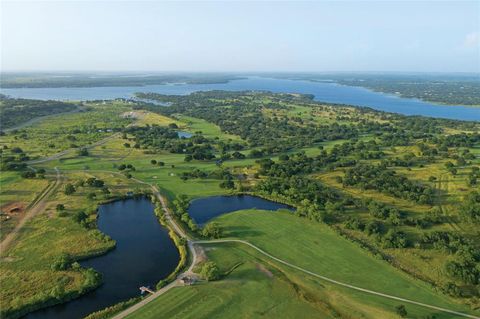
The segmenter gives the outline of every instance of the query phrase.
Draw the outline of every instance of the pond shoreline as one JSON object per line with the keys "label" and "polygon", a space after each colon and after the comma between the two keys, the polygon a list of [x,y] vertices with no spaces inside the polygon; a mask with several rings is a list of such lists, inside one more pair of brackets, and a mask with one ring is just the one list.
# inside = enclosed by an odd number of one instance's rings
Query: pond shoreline
{"label": "pond shoreline", "polygon": [[[150,232],[160,227],[164,230],[165,233],[171,231],[159,221],[157,214],[154,212],[155,207],[150,194],[144,193],[134,197],[130,196],[118,196],[102,202],[98,205],[96,227],[101,233],[107,236],[115,243],[107,249],[103,250],[93,251],[81,256],[75,256],[74,262],[81,262],[82,267],[81,271],[86,271],[91,268],[101,280],[95,285],[87,289],[82,288],[72,293],[67,294],[63,297],[52,302],[43,303],[32,309],[27,310],[16,314],[13,318],[17,318],[23,316],[27,318],[44,318],[57,317],[57,312],[60,318],[71,318],[71,315],[76,314],[76,308],[83,309],[82,303],[88,303],[84,312],[90,310],[87,308],[94,308],[97,301],[104,305],[107,302],[95,296],[108,294],[115,286],[122,285],[122,282],[112,282],[113,279],[112,274],[121,272],[122,270],[113,269],[109,272],[105,265],[98,269],[97,267],[108,261],[98,259],[99,257],[108,256],[109,260],[115,260],[126,253],[126,245],[122,243],[123,252],[117,252],[116,256],[109,254],[119,250],[117,246],[118,241],[108,233],[108,227],[103,229],[98,220],[102,213],[100,209],[106,209],[107,205],[121,205],[125,203],[133,205],[145,205],[143,201],[147,201],[146,207],[151,204],[152,212],[144,211],[138,217],[141,224],[142,215],[151,220],[153,218],[158,224],[151,227]],[[161,267],[158,272],[142,274],[142,277],[159,275],[155,282],[169,276],[171,272],[161,275],[161,268],[174,263],[178,267],[176,262],[178,257],[171,259],[171,257],[180,255],[180,250],[175,240],[168,233],[167,237],[176,253],[172,255],[171,251],[167,256],[168,262]],[[126,290],[122,295],[130,294],[130,298],[126,298],[107,305],[107,308],[114,306],[119,303],[126,302],[136,295],[131,294],[132,288],[130,283],[129,294]],[[90,314],[105,309],[105,306],[87,313],[79,314],[83,317]],[[160,240],[165,235],[157,234],[156,240]],[[143,280],[139,278],[138,287],[144,284]],[[147,257],[144,258],[157,259],[163,257],[158,255],[153,258]],[[115,297],[108,295],[107,299],[112,298],[117,299],[122,297]],[[100,289],[107,283],[110,287],[106,288]],[[137,280],[134,278],[125,283],[131,282]],[[138,203],[130,202],[130,200],[139,201]],[[122,268],[128,269],[127,265]],[[163,249],[173,249],[164,247]],[[75,307],[71,304],[75,302]],[[124,238],[119,241],[125,241]]]}

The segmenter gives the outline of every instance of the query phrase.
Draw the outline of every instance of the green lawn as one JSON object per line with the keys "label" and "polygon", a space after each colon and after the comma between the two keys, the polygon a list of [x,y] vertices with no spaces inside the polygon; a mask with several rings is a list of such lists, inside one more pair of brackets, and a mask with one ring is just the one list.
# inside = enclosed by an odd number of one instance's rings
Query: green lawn
{"label": "green lawn", "polygon": [[[236,243],[219,243],[215,244],[203,244],[207,257],[217,263],[222,273],[229,274],[216,282],[202,282],[194,286],[175,288],[128,317],[145,319],[159,318],[298,318],[299,313],[306,318],[399,318],[394,310],[401,302],[367,294],[331,284],[276,262],[245,245]],[[414,280],[382,261],[375,259],[350,242],[338,236],[326,226],[310,222],[281,211],[275,212],[247,210],[224,215],[216,219],[225,231],[225,237],[245,239],[275,256],[322,275],[362,287],[455,310],[469,312],[467,308],[434,291],[424,283]],[[453,316],[405,303],[410,318],[424,318],[428,315],[446,319]]]}
{"label": "green lawn", "polygon": [[307,220],[293,216],[286,212],[270,212],[249,210],[221,216],[217,220],[225,231],[225,237],[241,238],[247,240],[275,256],[309,270],[347,283],[401,297],[414,299],[422,302],[454,309],[466,309],[448,298],[435,292],[425,283],[412,279],[383,261],[374,258],[352,243],[340,237],[328,227],[319,223],[313,223]]}
{"label": "green lawn", "polygon": [[221,247],[208,251],[208,257],[220,263],[222,272],[226,272],[235,266],[239,265],[223,280],[209,283],[203,282],[195,286],[175,288],[126,318],[250,318],[259,317],[276,318],[298,318],[299,313],[305,318],[334,318],[327,307],[321,302],[309,302],[302,294],[295,283],[278,269],[270,267],[266,262],[253,258],[248,253],[237,247],[232,246],[228,250]]}

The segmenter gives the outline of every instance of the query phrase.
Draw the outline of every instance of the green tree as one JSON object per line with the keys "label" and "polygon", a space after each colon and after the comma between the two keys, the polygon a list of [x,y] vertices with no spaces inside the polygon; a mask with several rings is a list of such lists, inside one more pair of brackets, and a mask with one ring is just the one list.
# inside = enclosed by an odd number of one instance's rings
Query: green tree
{"label": "green tree", "polygon": [[217,280],[220,278],[220,272],[218,267],[215,262],[210,261],[205,263],[201,266],[201,268],[200,273],[201,277],[208,281],[212,281]]}
{"label": "green tree", "polygon": [[88,156],[89,154],[88,150],[86,149],[88,148],[80,148],[77,150],[77,154],[80,156]]}
{"label": "green tree", "polygon": [[64,191],[65,195],[71,195],[76,192],[76,190],[74,186],[71,184],[69,183],[65,185],[65,187]]}
{"label": "green tree", "polygon": [[407,315],[408,314],[404,305],[400,305],[395,308],[396,312],[400,317],[405,318]]}
{"label": "green tree", "polygon": [[219,238],[221,237],[223,232],[222,231],[218,223],[214,222],[210,222],[212,223],[207,224],[202,231],[202,235],[205,237],[212,238]]}

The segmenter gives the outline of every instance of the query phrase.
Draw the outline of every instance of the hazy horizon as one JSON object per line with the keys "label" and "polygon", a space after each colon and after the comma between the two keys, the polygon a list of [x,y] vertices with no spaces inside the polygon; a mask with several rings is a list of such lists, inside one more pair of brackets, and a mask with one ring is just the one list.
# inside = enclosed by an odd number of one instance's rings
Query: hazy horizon
{"label": "hazy horizon", "polygon": [[480,3],[475,1],[400,2],[394,1],[372,2],[367,1],[355,2],[195,2],[89,1],[85,2],[3,1],[1,5],[2,28],[1,67],[2,72],[118,72],[185,73],[434,73],[468,73],[475,74],[480,72]]}

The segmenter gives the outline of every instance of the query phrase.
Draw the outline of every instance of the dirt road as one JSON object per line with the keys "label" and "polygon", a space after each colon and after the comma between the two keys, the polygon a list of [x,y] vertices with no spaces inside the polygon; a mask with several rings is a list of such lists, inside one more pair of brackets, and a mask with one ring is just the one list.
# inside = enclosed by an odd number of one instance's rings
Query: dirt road
{"label": "dirt road", "polygon": [[6,253],[20,233],[25,224],[36,215],[41,212],[45,210],[47,202],[48,197],[58,188],[61,183],[61,174],[59,168],[55,167],[56,174],[56,178],[54,182],[45,188],[45,189],[34,201],[26,211],[25,215],[19,222],[16,226],[4,239],[0,244],[0,255],[4,255]]}

